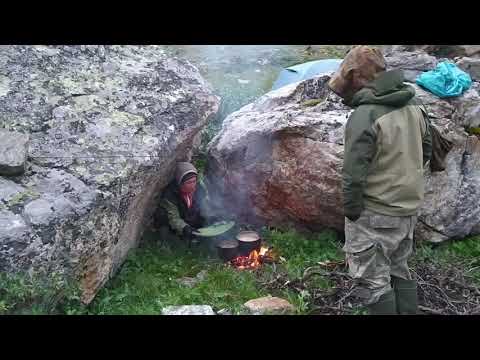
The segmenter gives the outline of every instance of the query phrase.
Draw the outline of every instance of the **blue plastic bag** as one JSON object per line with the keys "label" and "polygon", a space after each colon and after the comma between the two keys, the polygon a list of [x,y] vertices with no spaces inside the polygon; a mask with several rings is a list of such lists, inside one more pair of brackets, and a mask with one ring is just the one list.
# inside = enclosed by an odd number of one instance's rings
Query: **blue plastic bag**
{"label": "blue plastic bag", "polygon": [[470,75],[459,69],[454,63],[448,62],[440,62],[434,70],[429,71],[422,74],[417,78],[416,83],[420,85],[439,97],[442,98],[459,96],[465,91],[469,89],[472,83]]}

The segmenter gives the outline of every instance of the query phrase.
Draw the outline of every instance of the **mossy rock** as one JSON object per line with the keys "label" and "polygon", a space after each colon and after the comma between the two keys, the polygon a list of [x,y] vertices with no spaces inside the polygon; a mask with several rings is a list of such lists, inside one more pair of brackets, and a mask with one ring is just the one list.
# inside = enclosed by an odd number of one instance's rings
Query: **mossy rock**
{"label": "mossy rock", "polygon": [[10,207],[17,205],[24,202],[29,199],[32,200],[38,199],[41,195],[35,191],[31,189],[28,189],[25,191],[17,194],[10,199],[7,204]]}
{"label": "mossy rock", "polygon": [[307,107],[312,107],[317,105],[323,102],[325,100],[323,99],[310,99],[301,103],[302,106]]}
{"label": "mossy rock", "polygon": [[480,127],[470,127],[472,128],[467,128],[466,132],[467,131],[470,135],[480,135]]}

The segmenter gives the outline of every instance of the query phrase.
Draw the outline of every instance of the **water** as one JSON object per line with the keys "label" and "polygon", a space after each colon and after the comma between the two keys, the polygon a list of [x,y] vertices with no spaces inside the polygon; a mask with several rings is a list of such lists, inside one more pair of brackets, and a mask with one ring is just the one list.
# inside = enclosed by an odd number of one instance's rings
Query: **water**
{"label": "water", "polygon": [[216,94],[220,96],[222,100],[217,118],[208,125],[204,142],[208,142],[219,129],[225,117],[245,105],[253,101],[270,90],[280,71],[284,68],[308,61],[329,58],[343,58],[349,46],[341,45],[254,45],[165,45],[164,49],[171,54],[188,60],[197,66],[204,77],[212,86]]}

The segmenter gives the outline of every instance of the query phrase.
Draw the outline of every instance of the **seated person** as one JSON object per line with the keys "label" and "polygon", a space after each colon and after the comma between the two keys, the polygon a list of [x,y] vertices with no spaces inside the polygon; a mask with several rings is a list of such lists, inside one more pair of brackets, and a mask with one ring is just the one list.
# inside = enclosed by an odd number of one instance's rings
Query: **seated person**
{"label": "seated person", "polygon": [[159,230],[164,241],[168,241],[173,238],[181,238],[190,246],[195,237],[192,232],[201,227],[207,225],[206,217],[207,195],[206,189],[198,180],[198,172],[192,164],[185,162],[179,162],[176,167],[175,174],[175,178],[167,187],[164,191],[161,198],[158,211],[155,217],[155,225]]}

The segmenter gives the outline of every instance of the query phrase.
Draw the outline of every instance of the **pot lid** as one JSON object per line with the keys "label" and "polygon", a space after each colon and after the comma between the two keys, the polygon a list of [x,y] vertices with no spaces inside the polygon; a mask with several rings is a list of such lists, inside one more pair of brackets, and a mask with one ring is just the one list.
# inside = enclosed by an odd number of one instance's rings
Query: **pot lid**
{"label": "pot lid", "polygon": [[217,246],[220,248],[235,248],[239,246],[238,241],[234,240],[224,240]]}
{"label": "pot lid", "polygon": [[237,240],[245,242],[254,242],[259,240],[260,238],[259,234],[257,232],[251,231],[242,231],[236,236]]}

